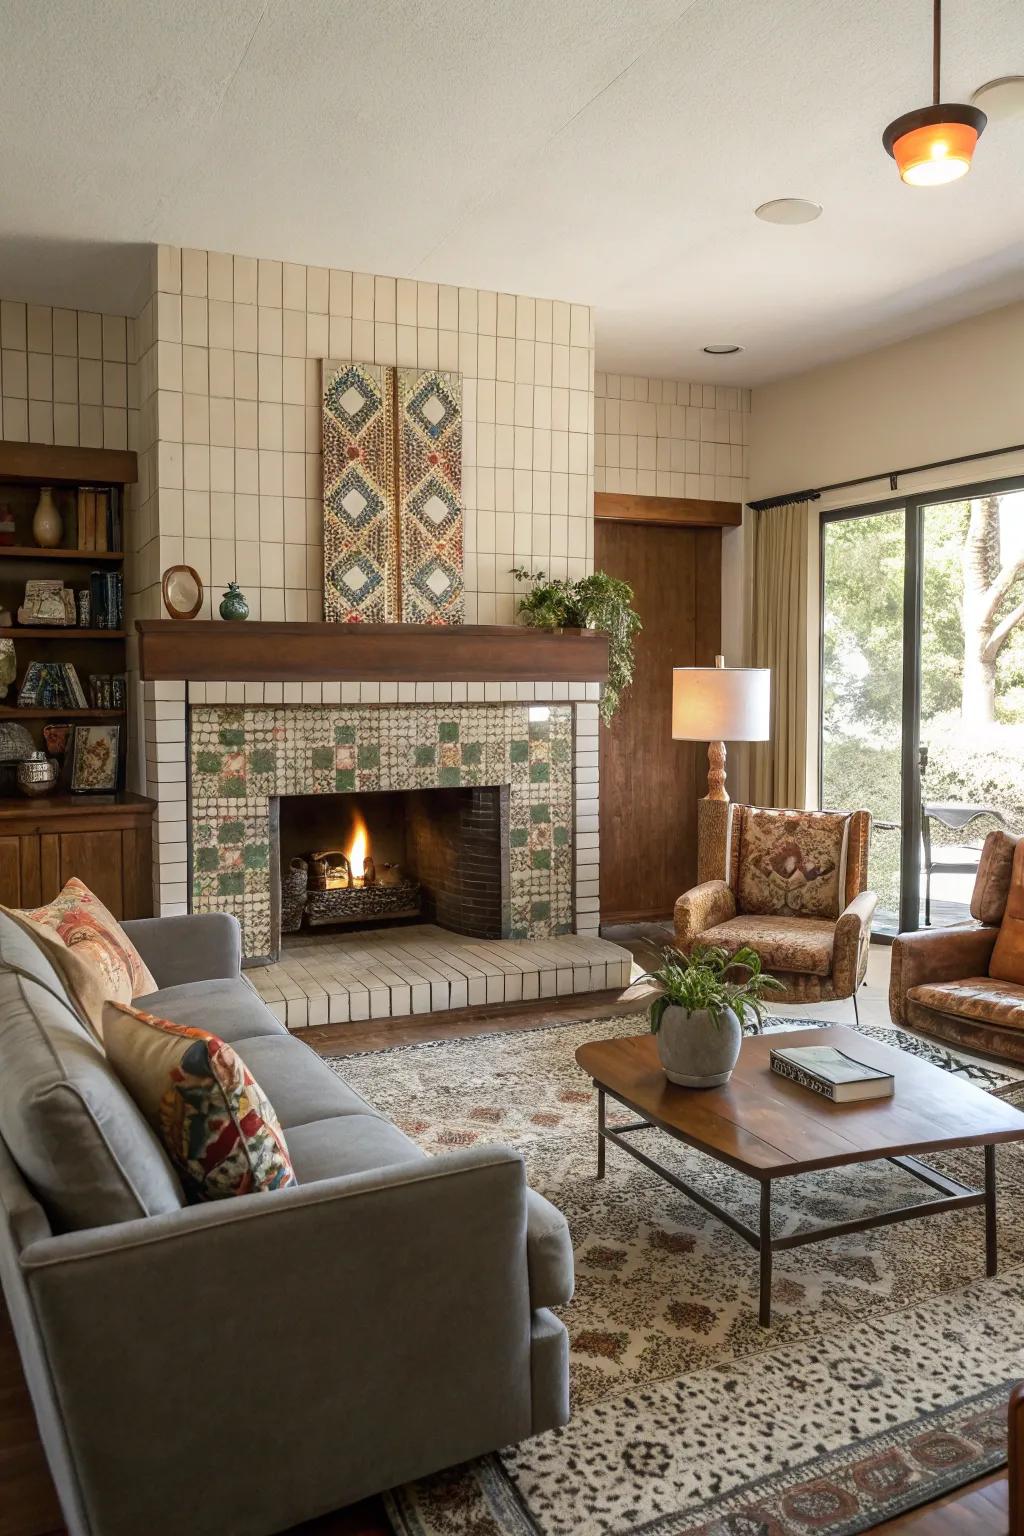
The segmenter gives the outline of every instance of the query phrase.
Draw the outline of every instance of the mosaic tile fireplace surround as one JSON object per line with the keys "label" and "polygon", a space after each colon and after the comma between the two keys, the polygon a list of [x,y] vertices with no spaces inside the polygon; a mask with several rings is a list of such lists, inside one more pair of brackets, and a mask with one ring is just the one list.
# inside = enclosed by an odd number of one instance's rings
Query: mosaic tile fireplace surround
{"label": "mosaic tile fireplace surround", "polygon": [[192,911],[230,910],[241,920],[245,955],[248,960],[274,959],[279,949],[273,802],[277,797],[492,785],[508,789],[509,938],[540,940],[597,930],[596,864],[580,866],[580,857],[596,846],[596,703],[510,700],[352,705],[286,703],[282,700],[259,704],[193,703],[189,710],[189,778]]}

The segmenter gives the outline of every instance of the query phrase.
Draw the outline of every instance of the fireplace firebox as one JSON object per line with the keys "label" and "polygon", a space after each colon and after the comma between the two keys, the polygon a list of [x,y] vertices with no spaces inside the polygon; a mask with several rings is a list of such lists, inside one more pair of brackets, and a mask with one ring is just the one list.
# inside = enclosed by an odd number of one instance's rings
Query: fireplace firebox
{"label": "fireplace firebox", "polygon": [[272,893],[277,899],[271,922],[280,949],[280,936],[304,929],[336,928],[345,931],[391,923],[429,922],[480,939],[506,939],[511,933],[509,874],[510,849],[508,786],[476,786],[275,797],[271,801]]}

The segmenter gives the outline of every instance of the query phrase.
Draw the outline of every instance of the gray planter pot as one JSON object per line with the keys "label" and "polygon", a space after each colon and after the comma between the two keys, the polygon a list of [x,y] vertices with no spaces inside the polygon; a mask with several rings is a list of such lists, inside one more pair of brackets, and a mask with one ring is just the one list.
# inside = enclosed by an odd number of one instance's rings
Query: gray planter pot
{"label": "gray planter pot", "polygon": [[672,1005],[665,1009],[656,1038],[659,1057],[670,1082],[689,1087],[708,1088],[721,1085],[728,1081],[739,1055],[743,1032],[736,1014],[729,1008],[716,1015],[707,1011],[689,1012],[680,1006]]}

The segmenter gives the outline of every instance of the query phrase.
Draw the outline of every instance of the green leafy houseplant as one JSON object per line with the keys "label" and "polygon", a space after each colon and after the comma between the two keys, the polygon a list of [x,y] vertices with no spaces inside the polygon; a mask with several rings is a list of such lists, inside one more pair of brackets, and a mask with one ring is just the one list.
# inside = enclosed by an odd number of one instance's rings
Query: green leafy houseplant
{"label": "green leafy houseplant", "polygon": [[[688,956],[672,948],[665,949],[663,965],[641,978],[654,982],[660,989],[649,1010],[652,1033],[658,1033],[666,1009],[675,1005],[690,1014],[706,1012],[716,1019],[728,1008],[735,1013],[743,1029],[760,1030],[767,1012],[763,993],[784,990],[783,982],[762,971],[760,956],[747,946],[730,955],[721,947],[697,945]],[[746,971],[746,977],[730,980],[730,972]]]}
{"label": "green leafy houseplant", "polygon": [[523,622],[529,626],[549,629],[576,628],[606,631],[609,638],[609,674],[600,705],[601,717],[607,725],[614,715],[622,693],[632,682],[634,674],[634,639],[641,627],[641,620],[632,607],[633,591],[628,584],[599,570],[576,581],[546,578],[543,572],[530,572],[526,567],[514,567],[511,572],[519,583],[529,583],[529,589],[521,598],[518,613]]}

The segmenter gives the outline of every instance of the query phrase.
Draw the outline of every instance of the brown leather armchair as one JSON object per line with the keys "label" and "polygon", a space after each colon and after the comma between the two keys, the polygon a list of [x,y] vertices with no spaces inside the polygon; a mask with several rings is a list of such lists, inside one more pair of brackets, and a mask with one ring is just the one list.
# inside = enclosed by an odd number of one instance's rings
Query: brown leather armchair
{"label": "brown leather armchair", "polygon": [[899,935],[893,943],[890,988],[890,1014],[894,1022],[973,1050],[1024,1062],[1024,986],[990,977],[987,971],[1006,905],[1017,838],[1003,831],[992,831],[984,842],[970,905],[972,922],[944,928],[934,928]]}
{"label": "brown leather armchair", "polygon": [[731,953],[746,945],[758,952],[764,969],[780,979],[786,990],[771,995],[783,1002],[803,1003],[854,998],[866,972],[872,919],[878,898],[866,889],[871,818],[866,810],[835,812],[770,809],[734,804],[721,822],[723,844],[710,853],[723,878],[709,880],[683,894],[675,904],[676,945],[686,953],[697,943],[717,945]]}

